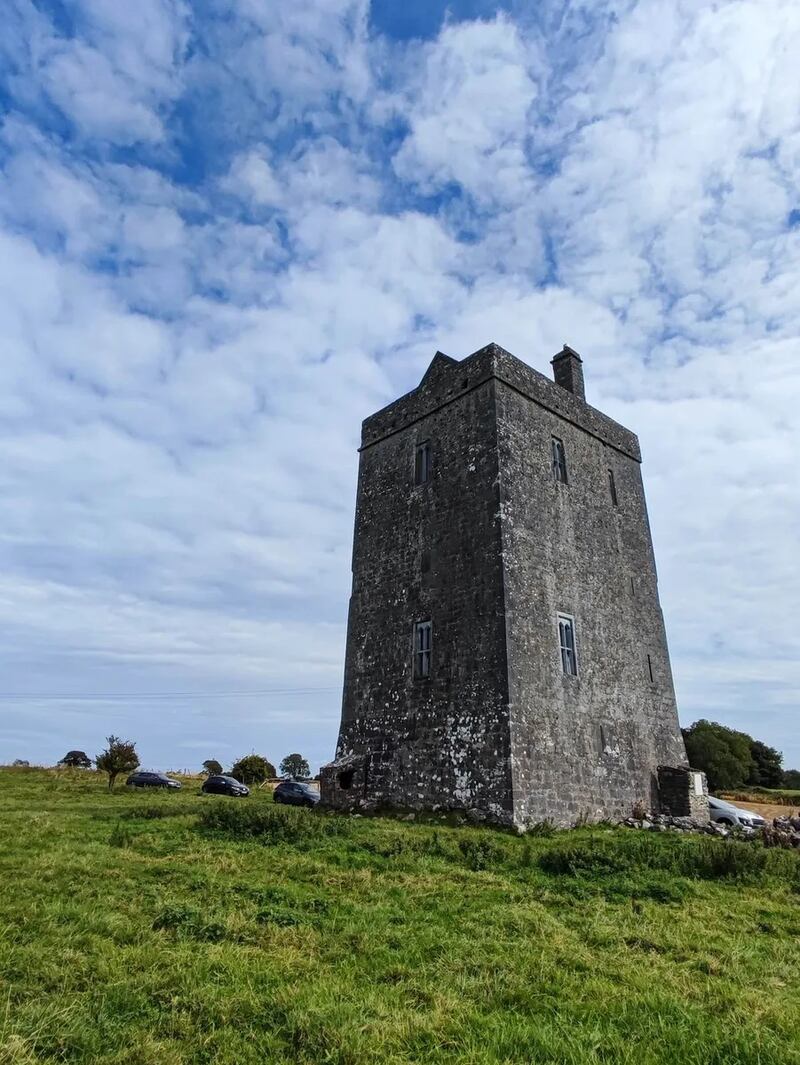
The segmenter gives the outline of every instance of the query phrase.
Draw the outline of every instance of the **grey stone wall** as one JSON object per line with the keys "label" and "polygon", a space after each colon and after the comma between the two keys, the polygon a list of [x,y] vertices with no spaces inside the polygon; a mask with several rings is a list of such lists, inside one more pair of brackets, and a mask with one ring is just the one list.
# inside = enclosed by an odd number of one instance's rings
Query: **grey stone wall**
{"label": "grey stone wall", "polygon": [[[365,423],[365,446],[361,449],[341,732],[337,749],[337,765],[323,776],[323,795],[333,805],[352,805],[359,800],[412,808],[478,806],[500,821],[511,819],[510,759],[502,593],[493,381],[460,371],[454,382],[438,373],[459,365],[443,358],[434,363],[421,388],[413,403],[399,405],[396,420],[413,411],[403,428],[374,439]],[[433,627],[432,675],[428,680],[412,676],[413,623],[429,619]],[[369,754],[364,791],[344,795],[334,786],[338,769],[352,754]],[[429,483],[414,487],[414,457],[417,443],[430,440],[433,466]]]}
{"label": "grey stone wall", "polygon": [[706,774],[686,767],[658,766],[658,804],[652,808],[674,817],[689,817],[698,822],[706,824],[710,819]]}
{"label": "grey stone wall", "polygon": [[[677,714],[638,459],[586,432],[582,426],[543,408],[500,381],[497,394],[506,615],[511,707],[512,757],[515,814],[524,821],[549,819],[564,824],[586,815],[591,818],[626,816],[638,799],[651,808],[657,799],[657,766],[686,761]],[[561,669],[557,622],[559,612],[575,618],[578,676],[566,676]],[[568,483],[557,483],[551,468],[551,442],[554,435],[565,443]],[[613,504],[608,470],[613,470],[617,502]]]}
{"label": "grey stone wall", "polygon": [[[626,816],[637,801],[654,807],[658,796],[657,766],[686,764],[679,730],[635,435],[492,343],[459,363],[438,352],[419,387],[363,422],[342,719],[336,762],[323,773],[323,800],[346,809],[362,802],[412,807],[477,807],[495,820],[521,824],[547,819],[566,825],[581,817]],[[429,681],[412,677],[413,622],[430,618],[433,624],[433,670]],[[579,676],[562,674],[557,629],[559,611],[575,617]],[[428,485],[413,487],[414,451],[422,440],[431,440],[434,470]],[[557,484],[551,471],[551,437],[565,442],[569,483]],[[617,503],[610,498],[609,469],[614,473]],[[349,788],[336,783],[344,772]]]}

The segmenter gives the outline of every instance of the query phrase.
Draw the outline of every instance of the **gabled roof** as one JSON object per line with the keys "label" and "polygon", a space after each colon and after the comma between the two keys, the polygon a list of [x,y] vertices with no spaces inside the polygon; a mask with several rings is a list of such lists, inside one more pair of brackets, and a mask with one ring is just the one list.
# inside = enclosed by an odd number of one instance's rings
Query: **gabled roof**
{"label": "gabled roof", "polygon": [[435,385],[445,372],[457,364],[457,360],[437,350],[432,360],[420,381],[420,386],[425,385],[429,386]]}

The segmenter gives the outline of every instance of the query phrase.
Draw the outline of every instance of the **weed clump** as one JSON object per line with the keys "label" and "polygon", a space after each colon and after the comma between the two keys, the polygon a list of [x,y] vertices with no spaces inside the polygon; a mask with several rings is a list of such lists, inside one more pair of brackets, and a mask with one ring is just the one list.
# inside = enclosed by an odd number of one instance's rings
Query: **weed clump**
{"label": "weed clump", "polygon": [[360,845],[361,849],[380,857],[387,858],[396,858],[408,855],[418,855],[425,852],[424,842],[411,835],[404,835],[397,834],[379,837],[375,839],[364,839]]}
{"label": "weed clump", "polygon": [[179,938],[185,938],[213,942],[218,942],[226,937],[226,930],[225,925],[218,921],[208,920],[200,911],[188,906],[176,904],[172,904],[165,907],[154,920],[152,926],[153,930],[160,930],[173,933]]}
{"label": "weed clump", "polygon": [[472,871],[481,871],[502,867],[509,863],[516,852],[515,841],[509,841],[499,834],[482,833],[455,840],[435,830],[431,834],[415,832],[382,835],[373,839],[358,840],[359,849],[386,859],[427,857],[436,858],[464,866]]}
{"label": "weed clump", "polygon": [[126,848],[130,847],[133,840],[133,836],[129,828],[120,822],[117,823],[112,830],[108,841],[110,846],[118,848]]}
{"label": "weed clump", "polygon": [[185,816],[187,811],[183,808],[164,803],[165,804],[154,804],[138,807],[133,807],[125,811],[121,816],[128,820],[155,820],[170,817]]}
{"label": "weed clump", "polygon": [[247,806],[219,803],[210,806],[202,812],[199,819],[202,827],[238,840],[254,840],[267,845],[299,843],[318,840],[328,837],[342,837],[350,834],[350,825],[345,819],[301,808],[280,808],[273,806]]}
{"label": "weed clump", "polygon": [[499,841],[486,834],[478,837],[461,839],[458,842],[458,847],[465,863],[468,868],[475,871],[482,871],[504,863],[508,857],[508,849]]}

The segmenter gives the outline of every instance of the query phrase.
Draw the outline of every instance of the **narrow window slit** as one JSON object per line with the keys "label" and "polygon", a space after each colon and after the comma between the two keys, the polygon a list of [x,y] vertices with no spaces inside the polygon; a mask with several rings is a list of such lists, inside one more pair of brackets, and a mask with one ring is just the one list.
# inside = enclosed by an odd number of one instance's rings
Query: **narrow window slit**
{"label": "narrow window slit", "polygon": [[608,470],[609,486],[610,495],[612,503],[615,507],[618,505],[618,498],[613,469],[609,468]]}
{"label": "narrow window slit", "polygon": [[417,445],[415,453],[415,485],[420,485],[428,482],[431,470],[431,446],[430,441],[425,441]]}
{"label": "narrow window slit", "polygon": [[577,663],[574,619],[567,615],[558,615],[558,624],[562,672],[567,675],[577,676]]}
{"label": "narrow window slit", "polygon": [[430,620],[414,623],[414,644],[413,669],[415,678],[420,679],[428,678],[431,673],[432,639],[432,624]]}
{"label": "narrow window slit", "polygon": [[554,478],[556,482],[567,484],[568,480],[565,449],[563,441],[555,436],[552,439],[552,464]]}

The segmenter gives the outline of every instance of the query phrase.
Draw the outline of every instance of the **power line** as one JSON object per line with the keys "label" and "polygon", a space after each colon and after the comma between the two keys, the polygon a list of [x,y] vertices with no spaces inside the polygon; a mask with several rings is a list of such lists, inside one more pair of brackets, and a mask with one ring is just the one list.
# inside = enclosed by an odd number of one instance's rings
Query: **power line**
{"label": "power line", "polygon": [[13,701],[79,701],[90,702],[95,701],[171,699],[199,699],[238,697],[259,697],[277,695],[302,695],[340,691],[340,687],[310,688],[214,691],[208,692],[161,692],[127,693],[0,693],[0,700]]}

